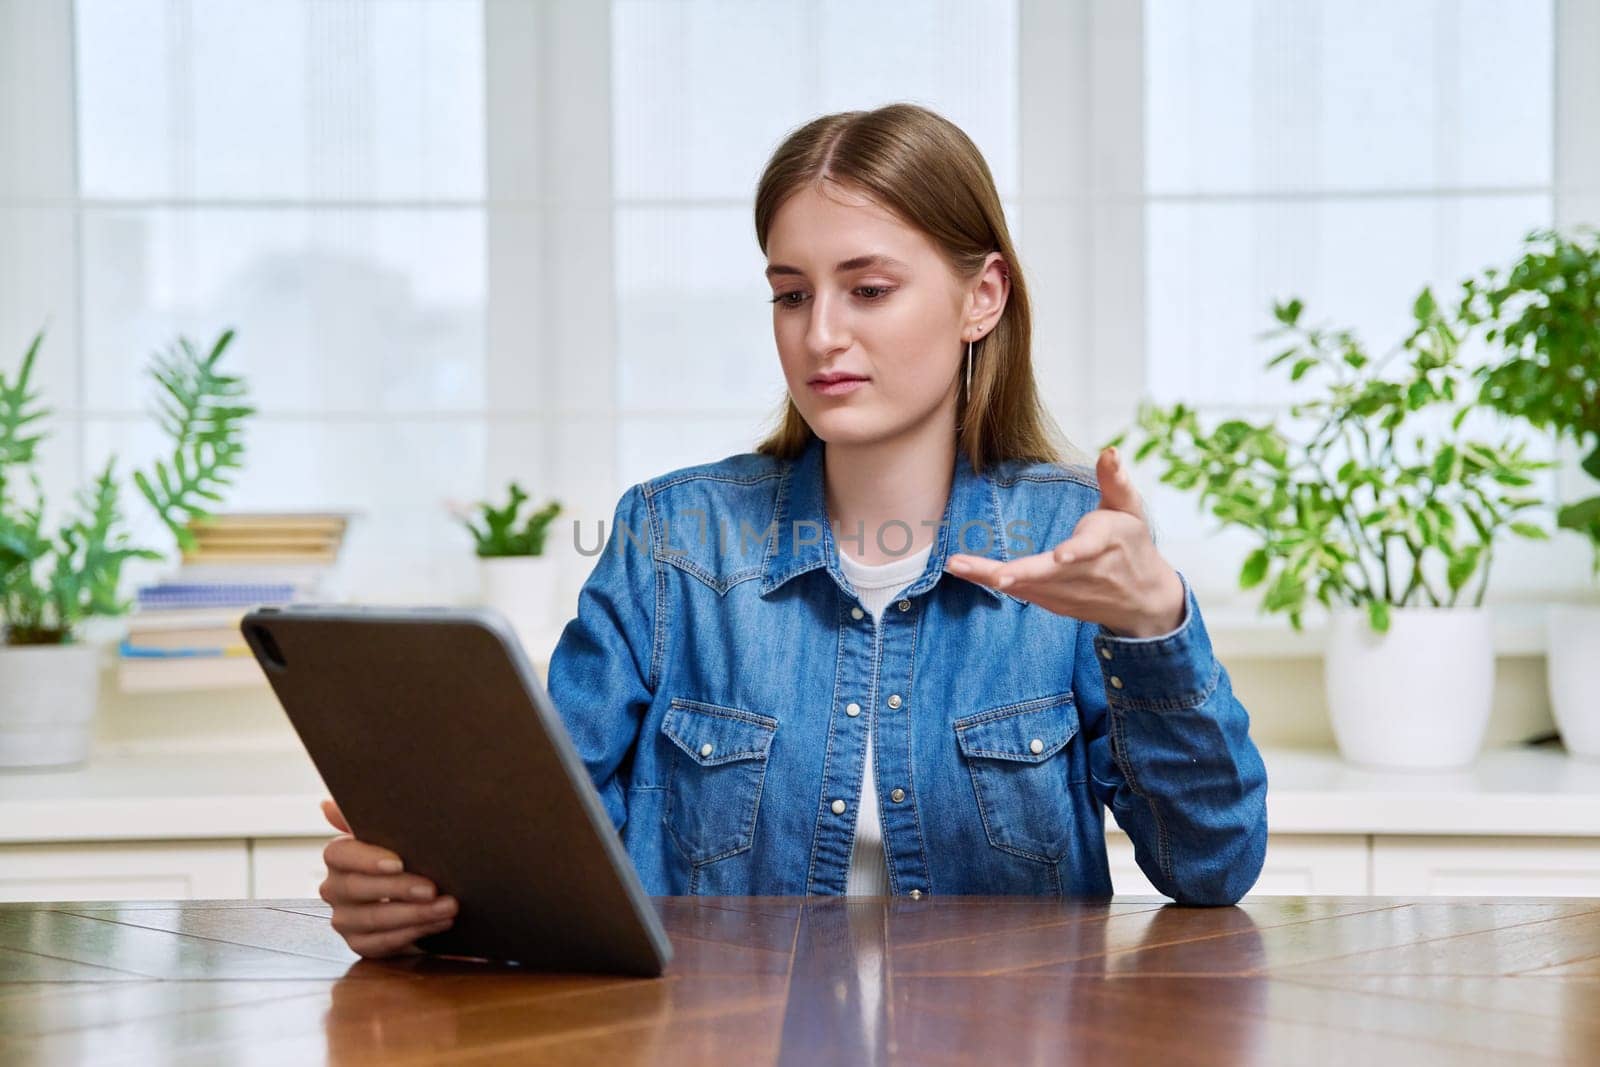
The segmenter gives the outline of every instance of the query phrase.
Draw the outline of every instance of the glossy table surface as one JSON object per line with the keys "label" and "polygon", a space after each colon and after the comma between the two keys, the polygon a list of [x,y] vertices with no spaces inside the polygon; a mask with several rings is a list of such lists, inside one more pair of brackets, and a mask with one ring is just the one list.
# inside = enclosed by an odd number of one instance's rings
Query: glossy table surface
{"label": "glossy table surface", "polygon": [[657,901],[676,951],[666,978],[650,980],[532,974],[505,966],[420,956],[391,961],[358,961],[329,926],[321,901],[256,901],[0,904],[0,1063],[196,1063],[515,1062],[564,1064],[777,1063],[1181,1063],[1600,1062],[1600,899],[1262,897],[1228,909],[1183,908],[1153,899],[1070,901],[1018,898],[665,898]]}

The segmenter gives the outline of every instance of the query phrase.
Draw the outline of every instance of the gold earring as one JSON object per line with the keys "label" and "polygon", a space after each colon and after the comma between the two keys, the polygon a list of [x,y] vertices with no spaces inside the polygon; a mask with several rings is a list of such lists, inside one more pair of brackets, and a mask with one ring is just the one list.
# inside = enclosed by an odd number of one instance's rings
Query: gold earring
{"label": "gold earring", "polygon": [[970,402],[973,341],[969,340],[967,344],[966,370],[965,383],[967,398]]}

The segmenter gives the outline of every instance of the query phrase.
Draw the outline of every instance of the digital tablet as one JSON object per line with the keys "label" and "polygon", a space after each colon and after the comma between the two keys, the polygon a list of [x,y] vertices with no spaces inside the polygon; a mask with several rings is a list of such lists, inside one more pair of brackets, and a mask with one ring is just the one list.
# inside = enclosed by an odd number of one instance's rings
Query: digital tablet
{"label": "digital tablet", "polygon": [[671,944],[554,705],[505,619],[491,609],[295,605],[254,609],[241,620],[241,630],[294,728],[357,838],[392,850],[459,903],[453,928],[417,942],[427,952],[509,961],[540,970],[659,976],[671,956]]}

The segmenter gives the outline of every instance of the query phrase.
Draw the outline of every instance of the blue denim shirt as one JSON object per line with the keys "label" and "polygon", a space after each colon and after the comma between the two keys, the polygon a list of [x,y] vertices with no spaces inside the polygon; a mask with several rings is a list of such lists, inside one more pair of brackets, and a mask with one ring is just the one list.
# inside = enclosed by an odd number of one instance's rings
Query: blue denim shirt
{"label": "blue denim shirt", "polygon": [[[943,571],[947,556],[959,550],[1003,560],[1045,550],[1066,539],[1100,496],[1087,468],[1010,461],[979,474],[958,454],[946,511],[924,571],[873,621],[842,573],[823,493],[823,443],[815,441],[792,462],[748,452],[633,484],[622,496],[595,563],[549,661],[546,684],[644,883],[651,894],[841,894],[845,889],[869,730],[876,757],[865,786],[877,790],[890,887],[893,893],[1110,895],[1104,808],[1130,836],[1139,866],[1157,889],[1183,903],[1222,905],[1238,901],[1258,877],[1266,846],[1265,769],[1185,578],[1186,618],[1172,634],[1128,639]],[[889,524],[882,538],[893,549],[910,539]]]}

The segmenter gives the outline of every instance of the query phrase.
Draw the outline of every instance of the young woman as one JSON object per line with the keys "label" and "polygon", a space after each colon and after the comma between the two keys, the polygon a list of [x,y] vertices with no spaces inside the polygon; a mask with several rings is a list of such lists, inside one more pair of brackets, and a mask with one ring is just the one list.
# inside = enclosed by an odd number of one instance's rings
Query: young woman
{"label": "young woman", "polygon": [[[755,234],[767,258],[776,346],[789,391],[780,426],[752,452],[666,473],[628,488],[619,501],[609,535],[550,660],[547,684],[648,892],[659,894],[1011,893],[1108,896],[1112,890],[1105,849],[1104,808],[1131,837],[1139,865],[1157,889],[1185,904],[1231,904],[1254,884],[1266,843],[1264,768],[1186,581],[1158,552],[1127,470],[1113,449],[1090,467],[1070,462],[1032,380],[1028,295],[988,167],[962,130],[920,106],[894,105],[821,117],[789,135],[766,167],[755,200]],[[329,820],[345,833],[325,850],[334,925],[363,956],[390,954],[451,923],[455,904],[390,852],[354,839],[330,801]]]}

